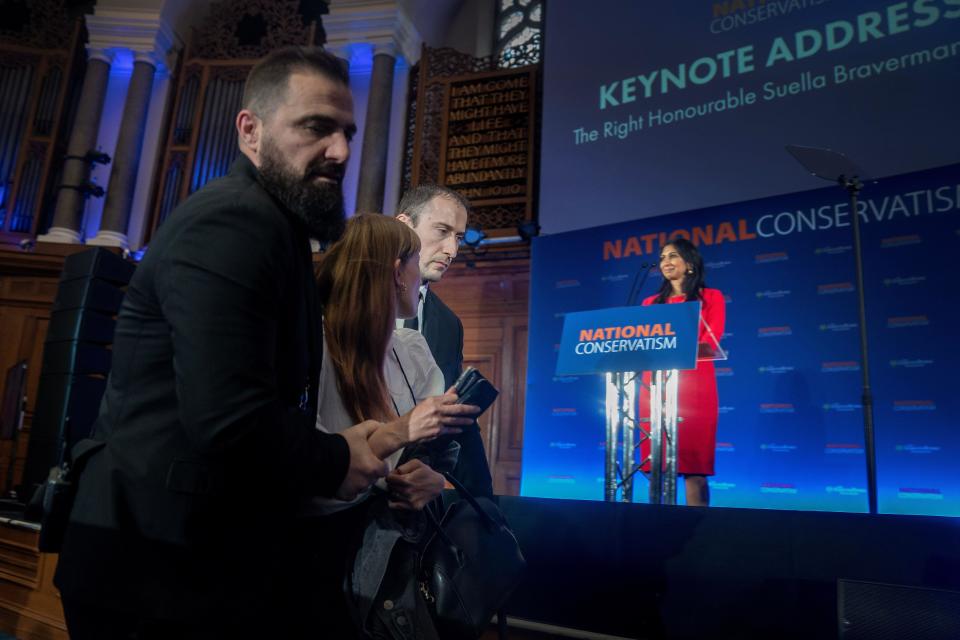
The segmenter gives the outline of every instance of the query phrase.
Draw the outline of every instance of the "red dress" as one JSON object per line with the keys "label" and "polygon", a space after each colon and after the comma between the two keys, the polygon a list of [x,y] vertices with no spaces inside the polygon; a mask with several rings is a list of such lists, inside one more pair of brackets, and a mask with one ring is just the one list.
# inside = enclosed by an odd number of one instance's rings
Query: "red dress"
{"label": "red dress", "polygon": [[[694,370],[680,371],[678,402],[678,413],[682,420],[678,425],[678,474],[713,475],[718,415],[718,395],[713,361],[701,361]],[[712,343],[704,326],[705,322],[719,341],[724,333],[725,315],[725,303],[723,295],[719,290],[706,288],[702,292],[701,323],[699,333],[699,343]],[[649,418],[649,388],[651,373],[645,372],[640,394],[640,418]],[[650,455],[649,439],[641,443],[641,460]],[[669,297],[667,303],[678,303],[686,301],[683,295]],[[642,301],[644,306],[653,304],[657,296],[652,296]],[[649,471],[649,462],[643,466],[643,471]]]}

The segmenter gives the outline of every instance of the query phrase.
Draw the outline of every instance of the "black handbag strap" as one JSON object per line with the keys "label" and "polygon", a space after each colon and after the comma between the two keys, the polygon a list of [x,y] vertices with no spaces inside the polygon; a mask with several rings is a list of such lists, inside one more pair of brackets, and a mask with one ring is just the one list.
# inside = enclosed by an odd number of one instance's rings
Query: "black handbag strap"
{"label": "black handbag strap", "polygon": [[426,517],[427,521],[448,547],[457,548],[458,545],[452,540],[444,530],[437,517],[429,507],[422,510]]}
{"label": "black handbag strap", "polygon": [[495,529],[501,525],[490,516],[490,515],[479,503],[476,499],[457,478],[450,473],[446,472],[442,474],[449,483],[457,490],[458,494],[470,504],[474,509],[488,528]]}

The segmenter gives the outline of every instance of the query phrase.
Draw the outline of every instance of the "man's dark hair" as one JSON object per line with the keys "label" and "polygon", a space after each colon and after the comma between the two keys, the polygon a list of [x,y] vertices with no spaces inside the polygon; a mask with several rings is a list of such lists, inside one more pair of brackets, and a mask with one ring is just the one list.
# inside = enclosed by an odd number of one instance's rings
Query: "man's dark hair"
{"label": "man's dark hair", "polygon": [[250,110],[262,119],[267,119],[272,113],[279,101],[286,95],[289,77],[295,72],[313,72],[349,87],[349,76],[344,62],[319,47],[290,46],[274,50],[258,62],[252,69],[246,79],[242,101],[242,108]]}
{"label": "man's dark hair", "polygon": [[418,224],[419,217],[426,205],[434,198],[439,196],[452,200],[463,207],[469,216],[471,210],[469,201],[459,193],[447,187],[434,184],[424,184],[412,188],[404,194],[397,208],[397,213],[407,214],[411,219],[415,228]]}

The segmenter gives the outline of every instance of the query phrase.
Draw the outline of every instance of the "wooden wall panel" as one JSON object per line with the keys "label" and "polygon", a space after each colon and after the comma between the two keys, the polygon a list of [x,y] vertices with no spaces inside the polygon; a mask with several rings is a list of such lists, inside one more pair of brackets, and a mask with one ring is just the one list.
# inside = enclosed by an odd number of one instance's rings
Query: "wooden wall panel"
{"label": "wooden wall panel", "polygon": [[[82,245],[75,247],[48,247],[40,245],[35,253],[0,250],[0,394],[2,394],[7,369],[23,359],[27,359],[27,407],[22,431],[16,441],[16,451],[11,455],[11,441],[0,442],[0,489],[4,494],[21,481],[39,382],[44,343],[65,254],[87,248]],[[62,640],[67,638],[59,594],[52,583],[57,556],[52,554],[41,554],[37,549],[37,532],[6,524],[0,524],[0,628],[24,640]],[[11,457],[14,457],[11,477]]]}
{"label": "wooden wall panel", "polygon": [[[21,360],[27,359],[27,406],[24,418],[23,430],[17,437],[13,459],[13,474],[10,473],[12,442],[0,441],[0,492],[5,494],[20,482],[26,457],[29,432],[34,413],[41,368],[44,342],[49,322],[50,310],[56,294],[64,257],[64,249],[49,253],[30,253],[0,250],[0,398],[4,392],[6,371]],[[80,244],[74,251],[87,248]]]}
{"label": "wooden wall panel", "polygon": [[430,286],[460,318],[464,326],[464,366],[475,366],[497,386],[501,394],[490,411],[481,417],[480,424],[497,495],[515,495],[519,494],[522,442],[528,325],[529,259],[517,259],[498,262],[479,262],[469,268],[465,261],[456,263],[439,283]]}

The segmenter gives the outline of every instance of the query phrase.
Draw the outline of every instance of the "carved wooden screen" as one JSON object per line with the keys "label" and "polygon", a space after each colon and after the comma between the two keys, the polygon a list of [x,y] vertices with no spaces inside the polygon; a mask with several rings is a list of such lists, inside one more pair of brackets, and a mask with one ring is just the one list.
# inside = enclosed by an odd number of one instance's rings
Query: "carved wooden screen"
{"label": "carved wooden screen", "polygon": [[[424,183],[440,183],[459,191],[472,201],[470,224],[482,229],[491,237],[516,236],[518,227],[535,218],[536,162],[539,145],[539,119],[540,89],[538,64],[523,65],[521,57],[514,57],[512,69],[499,68],[497,56],[478,58],[449,49],[434,49],[425,46],[420,60],[411,71],[404,168],[402,180],[402,190]],[[508,127],[511,133],[518,134],[524,129],[528,135],[486,143],[495,138],[491,132],[482,137],[485,142],[475,148],[463,148],[461,156],[490,161],[476,166],[522,170],[523,175],[498,183],[512,190],[495,193],[497,186],[465,185],[446,180],[455,171],[465,178],[468,165],[448,153],[458,144],[453,138],[458,130],[450,124],[457,108],[455,93],[462,88],[464,95],[480,96],[484,93],[498,93],[500,89],[488,91],[484,88],[490,80],[496,86],[525,78],[520,88],[523,93],[519,103],[508,100],[506,95],[495,98],[516,105],[524,102],[526,118],[522,125]],[[507,155],[526,154],[526,158],[510,167],[500,166]],[[500,103],[493,108],[502,110],[505,104]],[[540,60],[538,48],[534,60]],[[481,99],[477,104],[488,102]]]}
{"label": "carved wooden screen", "polygon": [[180,202],[210,180],[225,174],[239,153],[233,120],[240,108],[245,77],[256,61],[271,51],[282,46],[319,44],[318,37],[322,32],[313,21],[305,23],[297,0],[224,0],[212,5],[209,14],[200,29],[196,31],[187,49],[178,75],[176,92],[148,227],[147,241]]}
{"label": "carved wooden screen", "polygon": [[15,26],[5,15],[0,30],[0,244],[15,244],[34,237],[55,202],[67,139],[66,122],[69,118],[72,94],[83,66],[81,21],[69,20],[62,1],[43,0],[29,4],[28,14]]}

